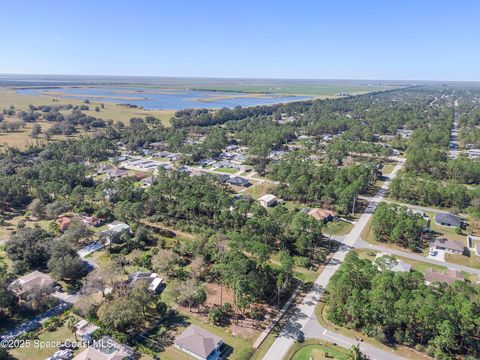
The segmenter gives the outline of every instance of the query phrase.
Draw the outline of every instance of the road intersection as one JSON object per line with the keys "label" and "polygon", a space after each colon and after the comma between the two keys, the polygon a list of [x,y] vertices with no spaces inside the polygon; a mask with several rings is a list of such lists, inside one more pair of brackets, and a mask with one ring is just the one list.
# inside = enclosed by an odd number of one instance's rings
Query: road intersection
{"label": "road intersection", "polygon": [[[349,348],[353,345],[358,343],[356,339],[352,339],[323,328],[318,322],[314,315],[315,309],[321,298],[327,286],[330,279],[340,266],[348,252],[352,249],[359,239],[362,231],[366,226],[377,206],[383,199],[392,180],[403,165],[403,160],[399,160],[390,175],[387,176],[385,181],[377,193],[370,201],[365,211],[360,217],[348,235],[344,237],[340,249],[336,252],[320,274],[303,300],[297,307],[284,326],[276,339],[263,358],[263,360],[274,360],[283,359],[286,354],[295,341],[303,337],[308,338],[315,338],[337,343],[341,347]],[[359,345],[362,351],[373,359],[398,360],[403,358],[392,353],[375,347],[369,344],[361,343]]]}

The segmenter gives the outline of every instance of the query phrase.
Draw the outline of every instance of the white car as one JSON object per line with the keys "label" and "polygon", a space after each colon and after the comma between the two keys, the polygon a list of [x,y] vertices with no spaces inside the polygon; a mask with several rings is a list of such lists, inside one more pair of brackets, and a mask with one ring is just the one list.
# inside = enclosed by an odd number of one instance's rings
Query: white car
{"label": "white car", "polygon": [[435,256],[437,255],[437,251],[433,248],[431,248],[429,254],[431,256]]}

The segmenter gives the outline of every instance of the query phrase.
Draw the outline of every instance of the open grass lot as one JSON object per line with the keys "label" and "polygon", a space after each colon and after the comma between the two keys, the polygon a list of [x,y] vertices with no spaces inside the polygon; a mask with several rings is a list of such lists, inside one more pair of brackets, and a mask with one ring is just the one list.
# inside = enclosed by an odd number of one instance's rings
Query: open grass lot
{"label": "open grass lot", "polygon": [[[33,342],[35,340],[31,340],[30,346],[22,348],[18,348],[11,351],[10,352],[16,359],[21,360],[44,360],[48,358],[54,354],[59,349],[55,347],[51,347],[41,346],[39,345],[56,342],[61,342],[68,340],[75,341],[74,335],[66,326],[62,326],[54,331],[42,331],[38,336],[38,341],[43,343],[37,343],[37,347]],[[75,352],[78,353],[82,351],[82,349],[80,349]]]}
{"label": "open grass lot", "polygon": [[244,193],[245,195],[249,195],[253,198],[256,199],[266,194],[272,193],[276,188],[277,186],[273,184],[269,183],[264,183],[258,182],[252,186],[247,189]]}
{"label": "open grass lot", "polygon": [[475,255],[472,251],[467,255],[462,255],[445,253],[445,261],[474,268],[480,269],[480,256]]}
{"label": "open grass lot", "polygon": [[215,170],[215,171],[228,174],[234,174],[239,171],[233,168],[218,168],[216,169]]}
{"label": "open grass lot", "polygon": [[48,231],[51,221],[47,220],[33,221],[27,220],[22,214],[17,216],[9,217],[5,217],[5,224],[2,226],[0,226],[0,240],[8,240],[12,234],[16,232],[16,227],[20,221],[24,221],[26,226],[32,227],[37,224],[44,229]]}
{"label": "open grass lot", "polygon": [[302,343],[295,343],[284,358],[284,360],[303,360],[307,359],[318,360],[330,359],[345,360],[349,359],[347,350],[343,348],[336,346],[330,343],[321,341],[316,339],[307,339]]}
{"label": "open grass lot", "polygon": [[[26,123],[26,126],[17,132],[12,132],[6,133],[0,132],[0,150],[7,147],[26,148],[30,145],[34,145],[41,144],[45,142],[45,141],[41,134],[36,140],[30,136],[33,125],[33,123]],[[80,132],[77,133],[70,136],[60,135],[53,135],[50,141],[55,141],[78,138],[82,135],[88,135],[89,133]],[[42,130],[42,133],[44,133],[54,124],[42,120],[37,122],[40,126]]]}
{"label": "open grass lot", "polygon": [[430,359],[429,357],[412,349],[405,346],[398,346],[395,348],[390,347],[373,338],[369,337],[366,335],[360,332],[333,324],[327,318],[328,309],[326,306],[324,301],[320,301],[315,309],[315,317],[323,327],[332,331],[339,333],[343,335],[354,339],[359,338],[363,339],[363,341],[381,349],[392,353],[408,359],[420,360],[421,359]]}
{"label": "open grass lot", "polygon": [[385,176],[390,174],[393,170],[396,165],[396,163],[392,163],[388,162],[390,163],[385,163],[382,169],[382,175]]}
{"label": "open grass lot", "polygon": [[[88,115],[104,119],[104,120],[111,119],[115,121],[119,121],[128,122],[131,117],[144,117],[148,115],[154,116],[160,119],[164,125],[169,125],[169,121],[175,111],[173,110],[145,110],[137,108],[130,108],[125,106],[121,106],[107,101],[103,102],[105,108],[98,112],[94,110],[96,106],[100,106],[100,102],[90,101],[90,110],[82,111]],[[27,110],[29,103],[36,106],[47,105],[54,105],[63,104],[82,105],[83,101],[78,99],[74,99],[58,97],[28,95],[18,94],[15,90],[7,88],[0,88],[0,109],[6,108],[13,104],[17,110]]]}
{"label": "open grass lot", "polygon": [[353,227],[353,224],[343,221],[339,220],[341,221],[331,221],[326,224],[322,227],[322,232],[328,235],[344,235],[349,233]]}

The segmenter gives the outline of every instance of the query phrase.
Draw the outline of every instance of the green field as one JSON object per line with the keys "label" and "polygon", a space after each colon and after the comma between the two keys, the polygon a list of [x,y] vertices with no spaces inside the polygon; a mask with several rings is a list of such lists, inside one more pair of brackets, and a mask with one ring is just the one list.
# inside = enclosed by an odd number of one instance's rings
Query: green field
{"label": "green field", "polygon": [[344,235],[349,233],[353,227],[353,224],[343,221],[339,220],[341,221],[331,221],[326,224],[322,227],[322,232],[328,235]]}
{"label": "green field", "polygon": [[216,169],[215,170],[215,171],[228,174],[235,174],[238,170],[231,168],[218,168]]}
{"label": "green field", "polygon": [[330,359],[347,360],[348,358],[347,353],[344,349],[337,347],[320,344],[315,345],[304,345],[299,348],[290,359],[295,360],[304,360],[308,359],[317,360]]}

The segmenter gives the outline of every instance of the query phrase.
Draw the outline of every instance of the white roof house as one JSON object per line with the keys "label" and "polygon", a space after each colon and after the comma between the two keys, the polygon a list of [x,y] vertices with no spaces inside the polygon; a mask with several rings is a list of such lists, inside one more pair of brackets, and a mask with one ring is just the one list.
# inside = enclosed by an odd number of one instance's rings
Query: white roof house
{"label": "white roof house", "polygon": [[380,269],[380,267],[378,264],[377,260],[381,258],[384,258],[382,262],[385,267],[385,269],[395,272],[410,272],[412,267],[411,265],[400,260],[392,257],[385,253],[377,253],[375,260],[375,262]]}
{"label": "white roof house", "polygon": [[258,200],[262,206],[266,208],[269,207],[273,206],[277,204],[278,200],[276,196],[272,194],[266,194],[259,198]]}
{"label": "white roof house", "polygon": [[119,343],[107,336],[105,336],[98,341],[94,341],[94,343],[79,354],[72,359],[74,360],[116,360],[133,359],[134,355],[133,349],[125,345]]}

